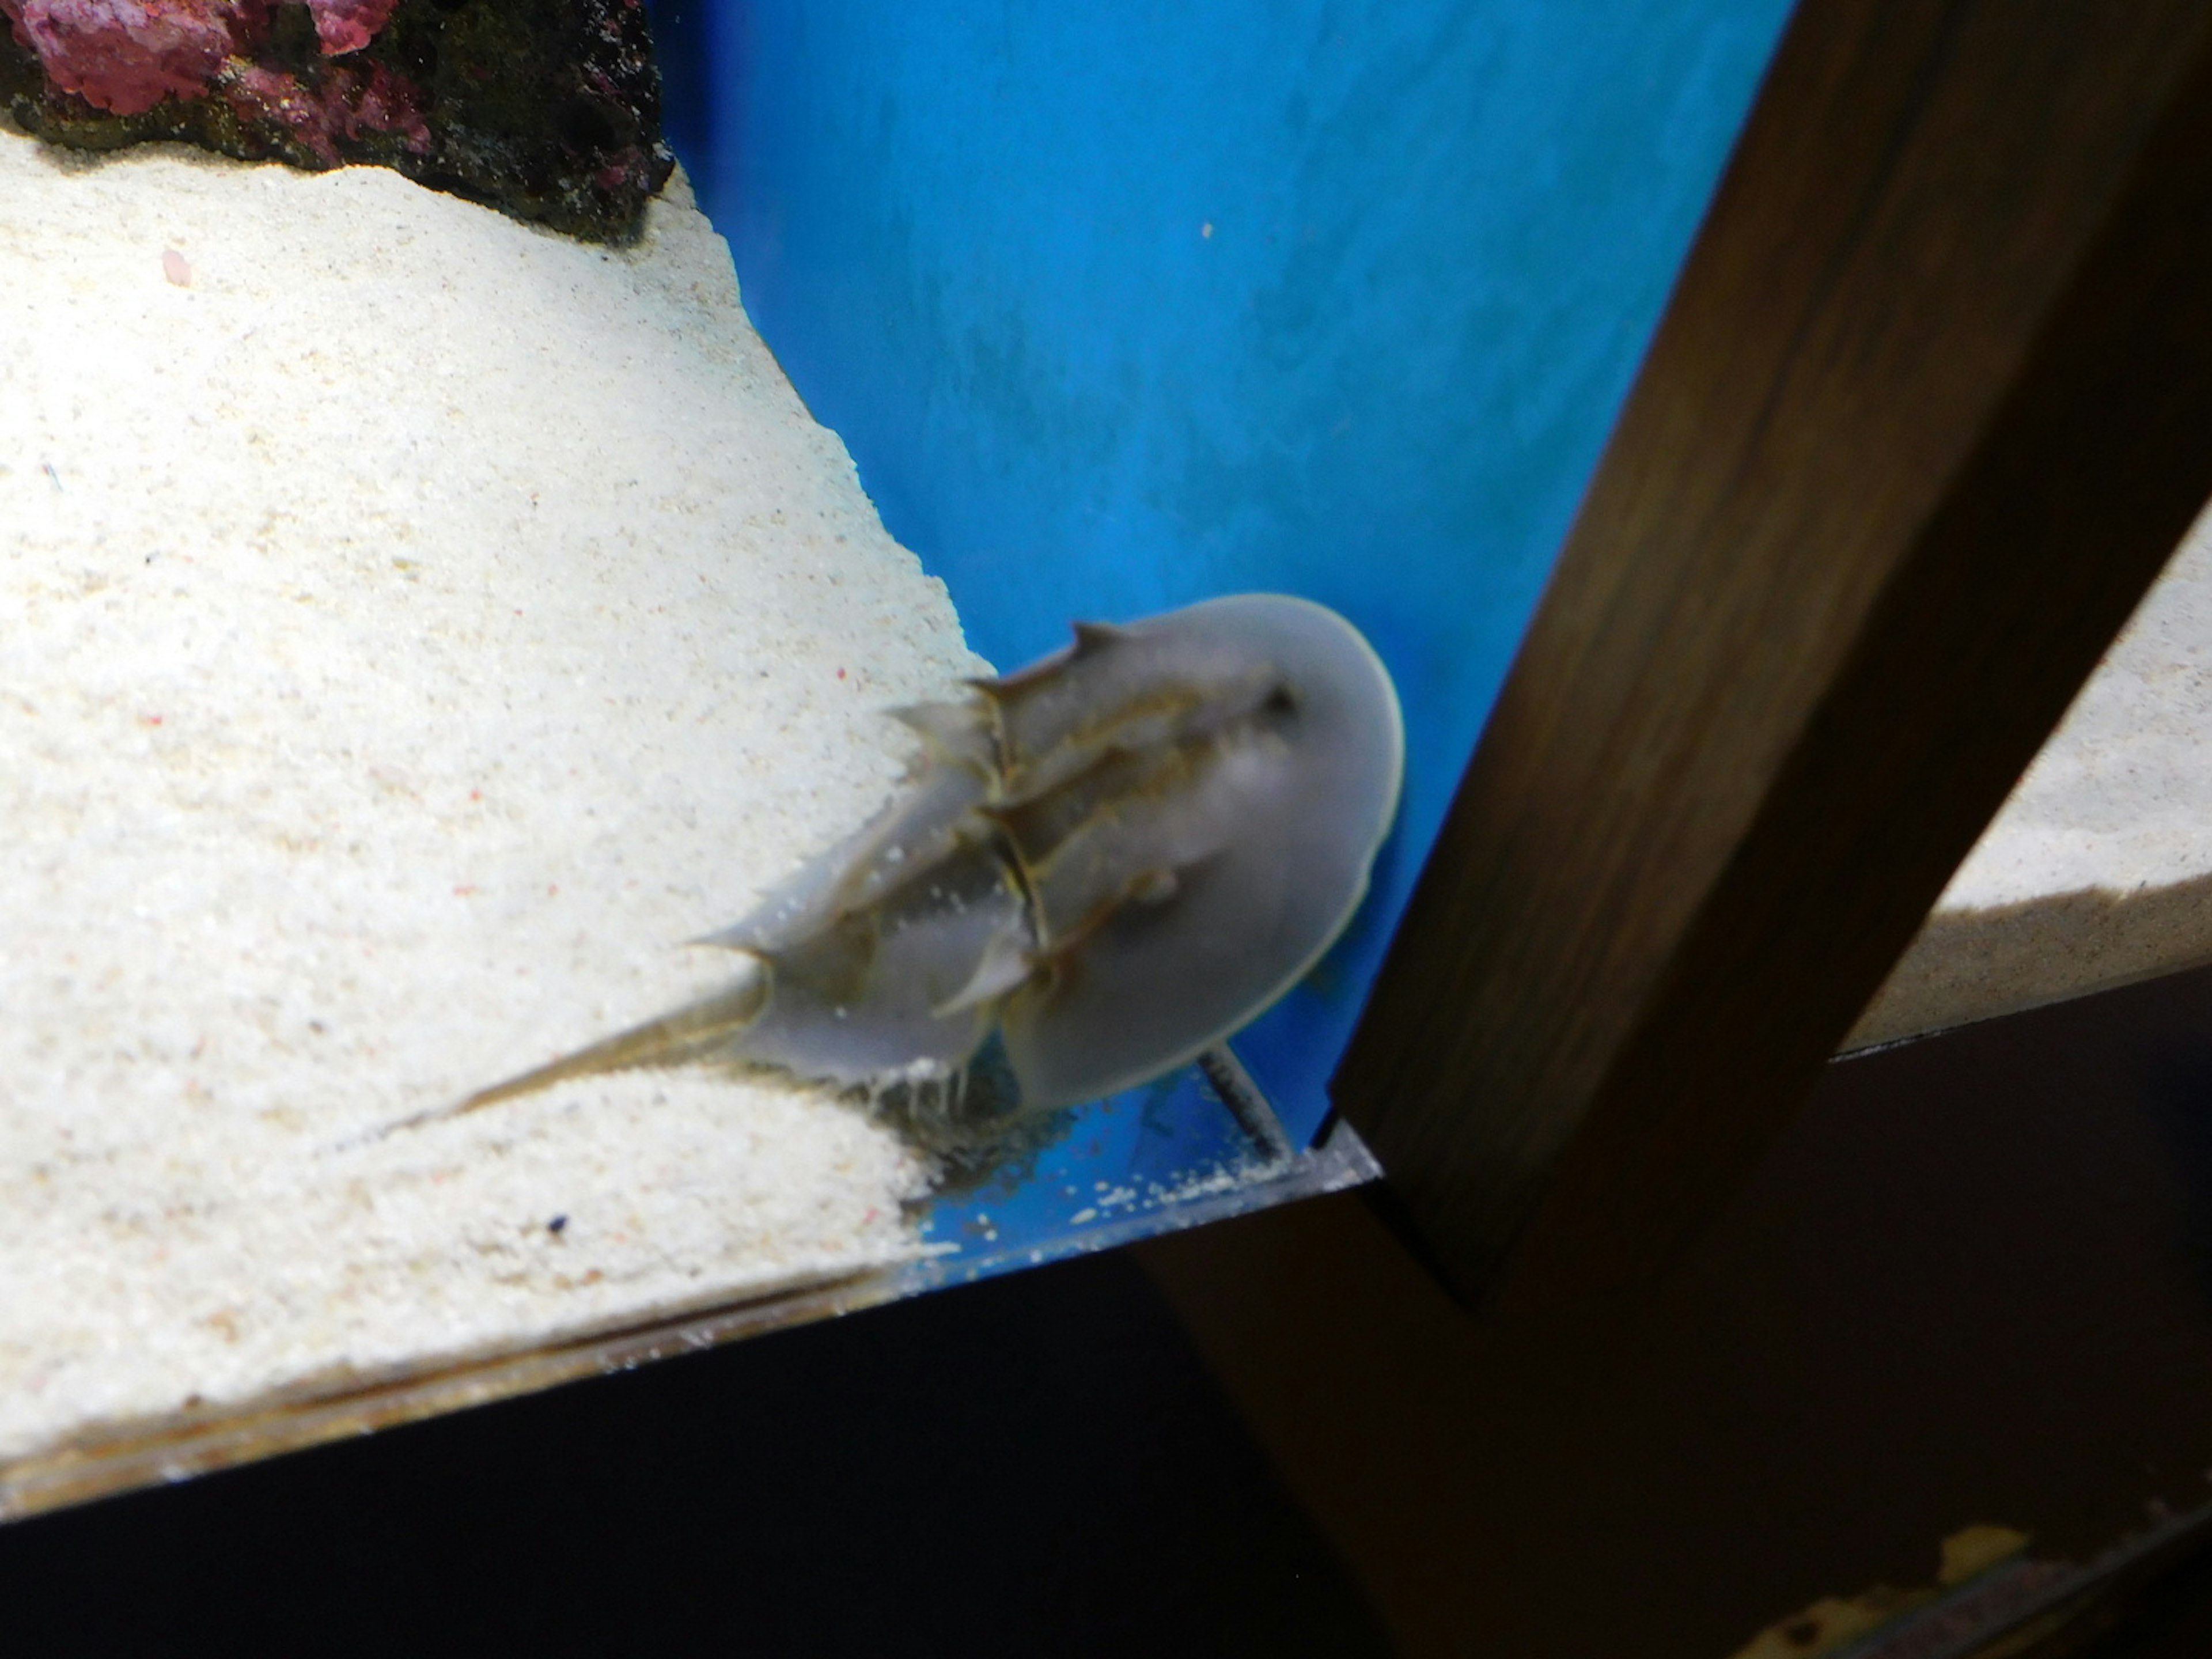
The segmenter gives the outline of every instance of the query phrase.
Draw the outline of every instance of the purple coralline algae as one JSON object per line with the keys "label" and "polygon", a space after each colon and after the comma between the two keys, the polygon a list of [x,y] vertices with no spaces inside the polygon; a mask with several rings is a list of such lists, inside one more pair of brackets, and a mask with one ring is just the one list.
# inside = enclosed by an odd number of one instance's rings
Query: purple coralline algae
{"label": "purple coralline algae", "polygon": [[281,124],[325,165],[337,166],[343,161],[342,142],[359,140],[370,133],[396,134],[410,151],[426,154],[433,143],[414,87],[377,63],[361,68],[344,64],[324,75],[312,93],[295,77],[252,64],[240,70],[222,86],[220,96],[244,122],[262,118]]}
{"label": "purple coralline algae", "polygon": [[659,133],[659,82],[644,10],[635,0],[0,0],[0,104],[19,126],[53,143],[99,150],[156,138],[187,141],[246,159],[278,158],[307,168],[374,162],[536,222],[597,240],[623,240],[636,233],[645,200],[664,183],[673,162]]}
{"label": "purple coralline algae", "polygon": [[[78,94],[94,107],[124,116],[143,113],[166,97],[191,98],[205,94],[231,58],[249,60],[268,38],[273,5],[267,0],[0,0],[19,41],[33,52],[55,88]],[[397,0],[307,0],[322,52],[331,57],[367,46],[389,18]]]}

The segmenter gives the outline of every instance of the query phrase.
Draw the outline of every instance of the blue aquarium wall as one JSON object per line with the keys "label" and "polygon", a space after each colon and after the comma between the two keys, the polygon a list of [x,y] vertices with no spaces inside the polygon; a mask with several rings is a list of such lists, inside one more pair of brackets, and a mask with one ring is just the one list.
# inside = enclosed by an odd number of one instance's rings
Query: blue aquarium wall
{"label": "blue aquarium wall", "polygon": [[842,435],[889,528],[948,584],[976,649],[1009,667],[1062,644],[1071,617],[1117,619],[1239,589],[1290,590],[1336,606],[1370,634],[1398,678],[1411,741],[1404,817],[1356,935],[1237,1047],[1298,1136],[1320,1124],[1326,1083],[1547,575],[1786,15],[1784,0],[1139,0],[1083,9],[963,0],[663,0],[658,9],[672,140],[735,258],[748,311],[816,416]]}

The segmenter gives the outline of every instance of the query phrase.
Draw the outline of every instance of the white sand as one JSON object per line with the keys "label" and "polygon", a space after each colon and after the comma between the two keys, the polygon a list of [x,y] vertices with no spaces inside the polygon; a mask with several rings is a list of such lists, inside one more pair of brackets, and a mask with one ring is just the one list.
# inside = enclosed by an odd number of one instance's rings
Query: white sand
{"label": "white sand", "polygon": [[880,709],[975,671],[945,593],[882,530],[836,438],[812,423],[741,312],[726,247],[689,204],[659,204],[635,253],[571,244],[372,168],[313,177],[162,148],[88,161],[0,132],[0,1467],[93,1422],[249,1399],[302,1376],[529,1344],[560,1330],[904,1256],[916,1243],[897,1209],[925,1173],[894,1136],[814,1091],[671,1073],[586,1084],[366,1146],[348,1139],[654,1012],[726,975],[730,958],[684,947],[879,800],[905,750]]}
{"label": "white sand", "polygon": [[1953,882],[1846,1046],[1857,1048],[1981,1018],[2212,960],[2212,511],[2200,520]]}

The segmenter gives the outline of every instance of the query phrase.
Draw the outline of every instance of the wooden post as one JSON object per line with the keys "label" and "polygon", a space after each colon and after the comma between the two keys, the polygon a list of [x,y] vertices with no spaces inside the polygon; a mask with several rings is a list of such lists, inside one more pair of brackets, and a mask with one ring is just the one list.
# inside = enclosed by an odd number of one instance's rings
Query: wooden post
{"label": "wooden post", "polygon": [[1778,1131],[2212,491],[2212,11],[2208,0],[1802,0],[1447,822],[1336,1085],[1436,1261],[1468,1300],[1521,1306],[1649,1277],[1727,1200]]}

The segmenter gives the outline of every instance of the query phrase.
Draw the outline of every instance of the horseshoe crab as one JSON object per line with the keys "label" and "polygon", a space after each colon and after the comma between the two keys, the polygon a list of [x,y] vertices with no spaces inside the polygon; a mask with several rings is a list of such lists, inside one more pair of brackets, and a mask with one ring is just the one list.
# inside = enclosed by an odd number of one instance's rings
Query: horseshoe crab
{"label": "horseshoe crab", "polygon": [[1404,755],[1400,707],[1387,670],[1352,625],[1324,607],[1285,595],[1224,597],[1124,625],[1076,624],[1073,646],[1002,678],[973,682],[967,699],[891,711],[921,737],[922,750],[888,804],[862,828],[772,889],[746,918],[697,942],[737,951],[745,969],[726,989],[410,1121],[459,1115],[582,1075],[698,1062],[760,1066],[872,1094],[938,1145],[985,1137],[1019,1117],[1132,1087],[1188,1060],[1262,1011],[1312,967],[1353,915],[1395,809]]}

